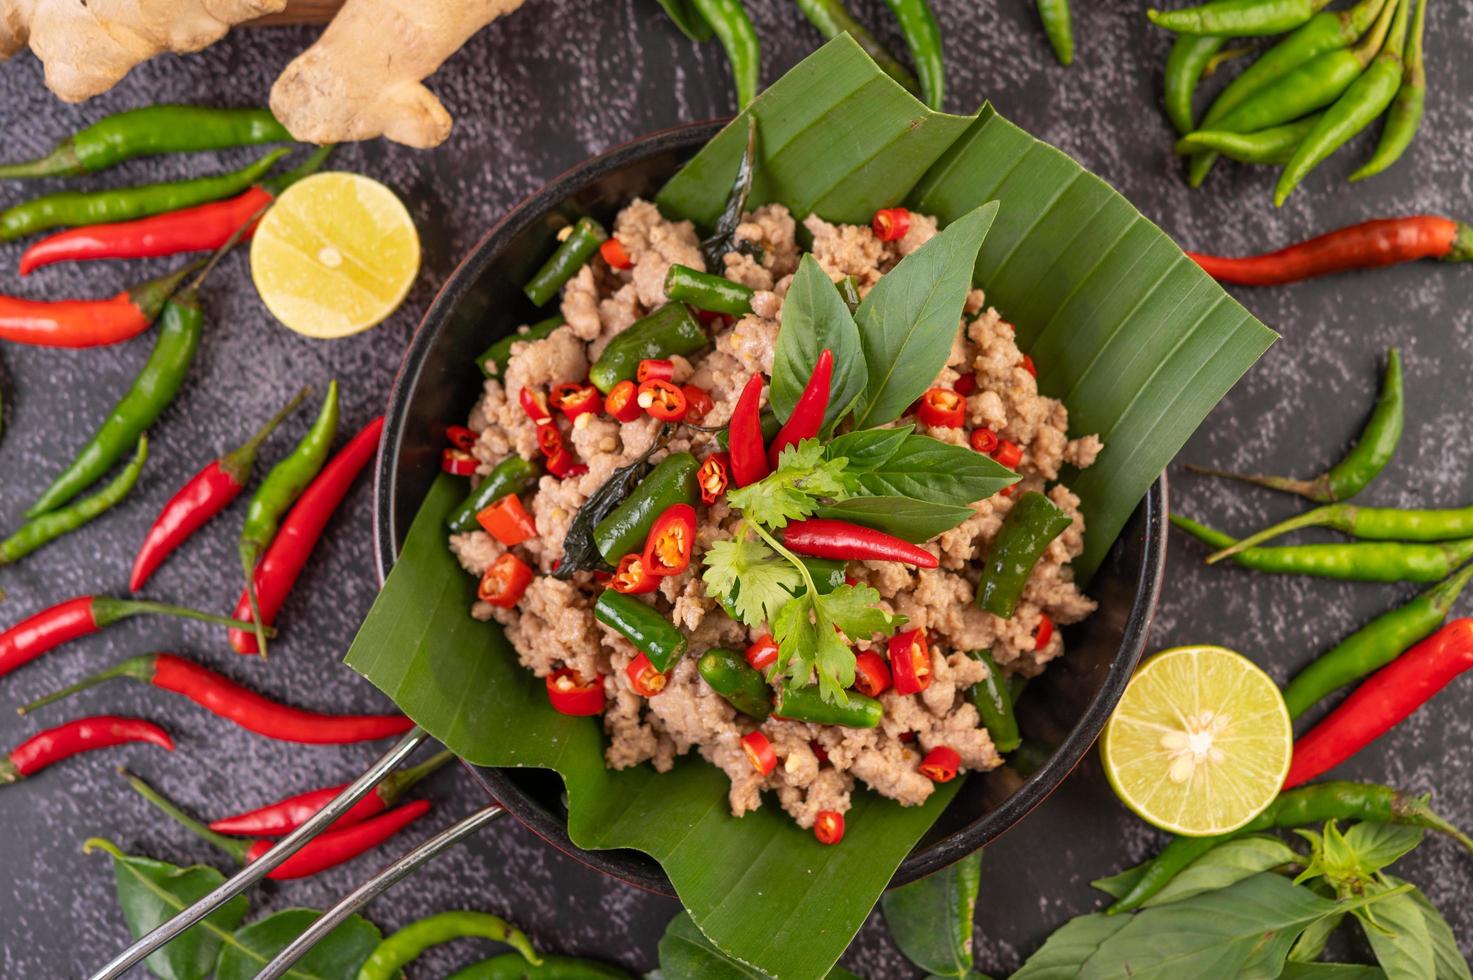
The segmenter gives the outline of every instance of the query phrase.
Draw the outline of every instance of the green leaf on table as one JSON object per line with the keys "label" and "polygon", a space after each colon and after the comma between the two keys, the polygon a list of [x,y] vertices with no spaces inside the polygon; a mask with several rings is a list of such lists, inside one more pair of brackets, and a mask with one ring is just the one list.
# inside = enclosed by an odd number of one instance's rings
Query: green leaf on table
{"label": "green leaf on table", "polygon": [[1074,918],[1052,933],[1041,947],[1011,976],[1009,980],[1074,980],[1079,977],[1085,964],[1101,945],[1130,924],[1131,917],[1126,915],[1108,916],[1103,913],[1093,913]]}
{"label": "green leaf on table", "polygon": [[847,521],[877,530],[917,544],[928,541],[940,534],[957,526],[972,516],[975,512],[969,507],[932,503],[904,496],[861,496],[819,506],[815,513],[817,517]]}
{"label": "green leaf on table", "polygon": [[889,428],[858,429],[835,437],[825,447],[825,454],[832,459],[842,457],[847,460],[846,472],[859,473],[875,469],[892,457],[913,430],[913,426],[907,424]]}
{"label": "green leaf on table", "polygon": [[1226,841],[1195,860],[1170,881],[1163,889],[1142,904],[1146,908],[1165,904],[1231,885],[1252,875],[1297,862],[1301,856],[1281,840],[1273,836],[1261,835]]}
{"label": "green leaf on table", "polygon": [[1359,922],[1380,967],[1390,980],[1428,980],[1436,977],[1436,964],[1432,942],[1425,915],[1409,891],[1385,895],[1395,886],[1372,883],[1366,889],[1368,894],[1384,894],[1383,898],[1370,907],[1359,909],[1354,913]]}
{"label": "green leaf on table", "polygon": [[1346,830],[1343,836],[1344,843],[1365,874],[1371,874],[1389,866],[1414,849],[1421,843],[1425,835],[1424,828],[1413,826],[1371,822],[1362,822],[1353,825]]}
{"label": "green leaf on table", "polygon": [[692,40],[699,43],[710,40],[713,36],[713,29],[691,0],[658,0],[666,13],[682,33]]}
{"label": "green leaf on table", "polygon": [[827,432],[846,414],[864,388],[867,375],[858,327],[833,282],[811,254],[804,254],[783,302],[781,325],[776,342],[769,394],[769,400],[780,419],[786,421],[813,373],[818,357],[824,349],[832,350],[833,372],[830,383],[830,396],[822,429]]}
{"label": "green leaf on table", "polygon": [[713,595],[729,597],[730,603],[743,623],[755,629],[770,621],[773,617],[804,584],[800,571],[791,563],[780,557],[761,539],[739,537],[715,542],[703,555],[704,570],[702,578]]}
{"label": "green leaf on table", "polygon": [[1302,932],[1291,948],[1287,958],[1291,962],[1315,962],[1323,955],[1331,936],[1343,923],[1345,917],[1342,913],[1320,919],[1313,923]]}
{"label": "green leaf on table", "polygon": [[951,445],[927,436],[910,434],[885,461],[857,474],[858,481],[865,492],[875,496],[905,496],[944,505],[962,506],[987,498],[1018,481],[1018,474],[985,455],[969,448]]}
{"label": "green leaf on table", "polygon": [[973,966],[973,919],[979,890],[982,855],[978,850],[950,866],[922,879],[889,891],[881,899],[881,908],[892,938],[903,954],[915,965],[933,975],[960,979],[967,977]]}
{"label": "green leaf on table", "polygon": [[[1436,980],[1473,980],[1468,964],[1450,925],[1421,889],[1414,888],[1407,894],[1423,913],[1434,957],[1436,972]],[[1405,885],[1404,881],[1389,875],[1384,878],[1392,886]]]}
{"label": "green leaf on table", "polygon": [[[321,911],[295,907],[281,911],[245,926],[235,932],[233,940],[221,950],[214,980],[251,980],[279,953],[321,917]],[[335,980],[354,977],[382,940],[382,933],[377,927],[359,915],[353,915],[320,940],[283,975],[288,980]]]}
{"label": "green leaf on table", "polygon": [[881,425],[897,418],[929,388],[948,360],[960,322],[978,252],[999,208],[994,200],[955,218],[938,234],[902,260],[873,286],[855,313],[867,371],[866,385],[853,410],[857,428]]}
{"label": "green leaf on table", "polygon": [[1279,976],[1279,980],[1386,980],[1386,973],[1376,967],[1354,964],[1322,963],[1300,963],[1290,962]]}
{"label": "green leaf on table", "polygon": [[[104,850],[113,860],[118,900],[132,935],[139,938],[161,925],[223,883],[226,877],[217,869],[205,866],[182,867],[165,862],[127,854],[110,841],[93,837],[84,844],[84,851]],[[147,958],[146,967],[161,980],[202,980],[212,974],[222,942],[248,914],[248,899],[242,895],[231,899],[202,921]]]}
{"label": "green leaf on table", "polygon": [[[672,919],[658,945],[659,971],[662,980],[771,980],[772,975],[734,958],[715,946],[699,929],[686,911],[682,911]],[[852,972],[836,966],[824,974],[825,980],[860,980]]]}

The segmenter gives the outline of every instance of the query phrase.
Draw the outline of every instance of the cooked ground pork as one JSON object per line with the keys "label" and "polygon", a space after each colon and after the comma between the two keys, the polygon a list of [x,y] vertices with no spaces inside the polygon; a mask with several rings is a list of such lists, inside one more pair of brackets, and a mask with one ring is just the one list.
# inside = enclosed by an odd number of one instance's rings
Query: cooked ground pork
{"label": "cooked ground pork", "polygon": [[[1058,631],[1040,649],[1034,638],[1043,615],[1060,626],[1080,621],[1095,608],[1075,584],[1068,564],[1084,547],[1078,498],[1056,481],[1063,466],[1087,467],[1102,449],[1098,436],[1069,439],[1067,413],[1061,402],[1041,396],[1012,332],[980,290],[970,292],[947,365],[935,382],[949,387],[969,373],[976,383],[967,400],[967,426],[987,426],[1022,449],[1020,490],[1041,490],[1073,517],[1073,525],[1047,548],[1010,620],[1000,619],[973,606],[978,562],[1016,497],[1003,493],[972,504],[973,516],[924,547],[939,556],[938,569],[913,569],[890,562],[851,562],[848,574],[877,589],[887,610],[928,631],[934,681],[919,695],[882,694],[885,716],[877,729],[847,729],[771,718],[761,725],[735,710],[700,677],[695,662],[710,647],[745,648],[759,633],[730,618],[707,592],[695,565],[642,598],[670,617],[688,636],[690,653],[670,670],[664,690],[647,699],[634,693],[624,670],[638,652],[624,637],[598,623],[591,609],[602,584],[538,576],[514,610],[476,603],[472,615],[501,622],[525,667],[542,677],[566,665],[605,681],[606,764],[619,769],[648,762],[663,772],[692,748],[730,777],[730,808],[737,816],[759,806],[768,790],[801,827],[811,827],[819,810],[847,811],[856,781],[907,806],[925,802],[935,785],[917,770],[923,753],[943,744],[958,752],[966,770],[990,770],[1002,762],[967,693],[987,670],[966,652],[987,648],[1005,673],[1033,676],[1064,649]],[[614,232],[634,263],[619,271],[595,257],[563,289],[562,311],[567,323],[543,340],[514,344],[501,381],[489,380],[470,418],[482,477],[507,455],[537,456],[536,428],[517,402],[519,390],[581,380],[611,338],[663,303],[663,277],[672,262],[705,270],[694,227],[663,219],[653,204],[637,199],[618,216]],[[715,324],[712,348],[692,359],[675,358],[675,381],[706,388],[715,403],[705,423],[723,425],[751,372],[771,373],[783,301],[800,257],[795,220],[782,205],[766,205],[745,216],[735,239],[754,248],[725,254],[721,273],[756,290],[752,314]],[[563,480],[544,475],[524,502],[540,533],[518,549],[541,573],[551,571],[576,510],[612,473],[649,448],[659,426],[648,417],[623,425],[605,417],[584,414],[571,428],[571,445],[589,471]],[[866,226],[834,225],[810,215],[804,222],[817,261],[834,280],[853,275],[862,293],[938,231],[935,218],[912,213],[910,228],[900,241],[884,244]],[[451,549],[465,570],[479,577],[507,549],[480,530],[451,537]],[[697,553],[731,534],[741,518],[722,501],[705,510],[697,535]],[[740,747],[742,735],[759,728],[770,739],[780,763],[767,777],[759,776]],[[705,434],[682,432],[670,442],[670,451],[713,452]],[[953,444],[967,445],[967,430],[916,425],[919,432]],[[884,637],[856,642],[858,649],[884,649]]]}

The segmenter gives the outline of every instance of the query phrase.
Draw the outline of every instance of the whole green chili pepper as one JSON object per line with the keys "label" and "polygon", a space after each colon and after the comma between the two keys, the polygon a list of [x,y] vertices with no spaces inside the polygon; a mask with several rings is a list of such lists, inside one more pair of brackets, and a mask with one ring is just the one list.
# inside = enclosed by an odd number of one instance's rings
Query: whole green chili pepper
{"label": "whole green chili pepper", "polygon": [[574,224],[571,231],[547,261],[524,287],[524,294],[537,306],[543,306],[556,295],[559,289],[577,273],[607,239],[607,233],[600,223],[588,217],[582,217]]}
{"label": "whole green chili pepper", "polygon": [[1165,11],[1148,8],[1147,15],[1152,23],[1167,30],[1182,34],[1235,36],[1267,36],[1290,31],[1308,21],[1329,0],[1215,0],[1213,2],[1194,7]]}
{"label": "whole green chili pepper", "polygon": [[1073,523],[1071,517],[1040,492],[1031,491],[1021,495],[1012,506],[989,545],[976,593],[976,604],[986,611],[1005,619],[1010,618],[1034,568],[1047,546]]}
{"label": "whole green chili pepper", "polygon": [[817,686],[795,687],[780,685],[773,712],[785,719],[822,725],[834,725],[853,728],[876,728],[882,719],[884,710],[879,700],[852,691],[845,692],[846,704],[837,704],[826,701]]}
{"label": "whole green chili pepper", "polygon": [[1295,122],[1247,134],[1205,129],[1194,131],[1178,141],[1177,151],[1191,154],[1193,161],[1205,151],[1226,156],[1235,161],[1252,164],[1283,164],[1289,160],[1305,137],[1318,122],[1323,113],[1317,113]]}
{"label": "whole green chili pepper", "polygon": [[941,111],[944,99],[944,71],[941,31],[926,0],[884,0],[895,16],[919,77],[923,102],[932,109]]}
{"label": "whole green chili pepper", "polygon": [[596,618],[623,636],[646,655],[655,669],[663,673],[672,667],[686,652],[687,638],[666,616],[633,596],[606,589],[597,600],[594,609]]}
{"label": "whole green chili pepper", "polygon": [[22,178],[72,176],[94,173],[134,157],[173,153],[202,151],[265,143],[292,141],[291,135],[266,108],[216,108],[181,105],[159,105],[116,113],[104,118],[70,136],[44,157],[29,161],[0,165],[0,178]]}
{"label": "whole green chili pepper", "polygon": [[448,528],[455,533],[464,533],[474,530],[479,526],[476,519],[479,512],[507,495],[519,493],[537,481],[542,472],[542,464],[513,456],[500,462],[447,519]]}
{"label": "whole green chili pepper", "polygon": [[510,945],[529,963],[536,965],[542,962],[525,933],[499,917],[487,913],[468,911],[448,911],[429,916],[412,923],[383,939],[359,970],[358,980],[392,980],[401,975],[400,970],[430,947],[465,937],[479,937]]}
{"label": "whole green chili pepper", "polygon": [[1394,454],[1403,430],[1404,418],[1404,395],[1401,359],[1397,348],[1388,349],[1386,366],[1378,399],[1356,443],[1346,455],[1326,472],[1310,480],[1254,474],[1239,474],[1187,464],[1187,468],[1196,473],[1233,479],[1268,488],[1296,494],[1317,502],[1326,503],[1346,500],[1360,492],[1378,475]]}
{"label": "whole green chili pepper", "polygon": [[841,0],[794,0],[800,10],[825,38],[831,39],[842,33],[848,33],[883,71],[912,93],[919,93],[919,86],[915,75],[888,51],[881,42],[853,17]]}
{"label": "whole green chili pepper", "polygon": [[1143,866],[1142,873],[1128,892],[1105,910],[1108,915],[1132,911],[1156,894],[1188,865],[1223,841],[1271,829],[1318,825],[1330,820],[1351,820],[1419,826],[1447,834],[1468,850],[1473,851],[1473,842],[1454,826],[1431,810],[1427,796],[1412,796],[1386,786],[1345,781],[1329,781],[1285,791],[1258,816],[1237,831],[1213,837],[1176,837],[1153,859]]}
{"label": "whole green chili pepper", "polygon": [[467,967],[450,976],[447,980],[632,980],[630,974],[619,968],[596,961],[548,954],[543,954],[541,965],[532,965],[518,953],[506,953]]}
{"label": "whole green chili pepper", "polygon": [[1290,531],[1308,527],[1327,527],[1364,540],[1421,542],[1451,540],[1473,536],[1473,506],[1455,509],[1411,510],[1382,507],[1367,507],[1350,504],[1329,504],[1311,510],[1271,526],[1209,556],[1207,562],[1211,564]]}
{"label": "whole green chili pepper", "polygon": [[595,526],[593,536],[600,553],[610,565],[615,565],[626,554],[641,550],[656,518],[671,506],[680,503],[694,505],[700,500],[695,475],[701,464],[689,453],[672,453],[659,463],[612,512]]}
{"label": "whole green chili pepper", "polygon": [[688,304],[702,310],[737,315],[744,315],[751,312],[751,300],[755,290],[722,277],[701,272],[680,264],[670,264],[664,283],[665,294],[672,302]]}
{"label": "whole green chili pepper", "polygon": [[564,324],[565,320],[560,312],[527,327],[525,331],[512,333],[492,344],[476,360],[486,378],[500,378],[511,356],[511,347],[518,342],[530,342],[545,339],[556,329]]}
{"label": "whole green chili pepper", "polygon": [[83,526],[120,502],[131,490],[136,483],[147,457],[147,436],[141,433],[137,437],[136,449],[132,458],[113,480],[97,493],[63,509],[51,511],[30,520],[0,544],[0,566],[14,562],[56,539]]}
{"label": "whole green chili pepper", "polygon": [[739,711],[759,721],[765,720],[772,711],[772,690],[759,672],[748,664],[742,654],[724,648],[711,648],[698,661],[698,671],[707,684]]}
{"label": "whole green chili pepper", "polygon": [[619,381],[635,379],[639,361],[645,359],[667,359],[673,355],[689,356],[709,345],[709,338],[697,320],[682,303],[670,303],[636,322],[613,338],[589,371],[590,381],[606,395]]}
{"label": "whole green chili pepper", "polygon": [[175,182],[93,191],[72,191],[49,194],[17,205],[0,214],[0,242],[11,241],[29,234],[60,226],[84,226],[117,222],[173,211],[238,194],[257,182],[288,150],[279,148],[247,167],[230,173]]}
{"label": "whole green chili pepper", "polygon": [[1305,138],[1279,177],[1274,194],[1275,205],[1279,207],[1310,172],[1389,108],[1400,86],[1403,71],[1402,56],[1405,44],[1409,0],[1399,0],[1388,40],[1369,66],[1324,114],[1314,128]]}
{"label": "whole green chili pepper", "polygon": [[989,651],[984,649],[970,652],[970,657],[983,663],[989,672],[987,677],[973,685],[970,698],[976,707],[997,751],[1004,754],[1011,752],[1021,744],[1021,737],[1014,712],[1009,679],[1004,676]]}
{"label": "whole green chili pepper", "polygon": [[1180,134],[1190,133],[1195,125],[1193,106],[1193,97],[1207,63],[1227,42],[1227,37],[1184,34],[1177,37],[1168,56],[1164,72],[1164,103],[1169,120]]}
{"label": "whole green chili pepper", "polygon": [[255,573],[257,564],[277,532],[282,517],[321,470],[327,459],[339,420],[338,387],[335,380],[330,383],[318,416],[296,447],[267,474],[251,498],[238,543],[238,548],[257,637],[258,649],[264,658],[266,652],[264,631],[256,594]]}
{"label": "whole green chili pepper", "polygon": [[1377,147],[1369,161],[1350,175],[1349,181],[1356,182],[1384,171],[1401,157],[1415,137],[1424,113],[1426,93],[1426,74],[1424,58],[1424,41],[1426,0],[1418,0],[1416,11],[1412,22],[1400,88],[1387,116]]}
{"label": "whole green chili pepper", "polygon": [[1415,643],[1428,636],[1444,622],[1451,606],[1473,575],[1473,562],[1448,578],[1399,607],[1376,618],[1306,666],[1284,688],[1284,697],[1291,718],[1296,718],[1332,692],[1385,666]]}
{"label": "whole green chili pepper", "polygon": [[739,109],[744,109],[755,99],[760,79],[760,41],[741,0],[691,0],[692,4],[709,25],[726,52],[733,78]]}
{"label": "whole green chili pepper", "polygon": [[[1268,573],[1304,575],[1354,581],[1398,582],[1436,582],[1450,574],[1473,555],[1473,538],[1438,543],[1364,542],[1297,545],[1246,549],[1233,555],[1233,560],[1239,565]],[[1173,525],[1215,549],[1224,549],[1236,543],[1230,536],[1178,515],[1170,516]]]}
{"label": "whole green chili pepper", "polygon": [[1059,63],[1066,67],[1073,63],[1074,43],[1072,29],[1072,21],[1069,0],[1036,0],[1038,11],[1047,37]]}

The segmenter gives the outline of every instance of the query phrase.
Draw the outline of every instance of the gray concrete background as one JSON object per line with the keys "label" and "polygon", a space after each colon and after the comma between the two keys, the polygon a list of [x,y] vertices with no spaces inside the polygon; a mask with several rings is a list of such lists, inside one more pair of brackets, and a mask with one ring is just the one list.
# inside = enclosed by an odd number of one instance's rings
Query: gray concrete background
{"label": "gray concrete background", "polygon": [[[105,519],[0,574],[4,625],[75,593],[121,592],[140,536],[167,497],[206,460],[238,442],[302,383],[342,382],[346,429],[375,415],[413,324],[457,259],[499,214],[569,164],[649,130],[732,110],[721,50],[692,45],[666,23],[654,0],[532,0],[524,10],[476,36],[431,82],[457,119],[451,140],[430,154],[379,142],[342,149],[334,165],[382,178],[408,201],[425,241],[424,275],[404,308],[379,330],[339,343],[310,343],[276,326],[246,283],[242,257],[231,257],[205,295],[210,326],[189,386],[153,431],[154,456],[132,498]],[[1473,128],[1473,61],[1459,56],[1473,30],[1467,5],[1432,3],[1428,33],[1432,81],[1427,126],[1407,158],[1388,174],[1354,188],[1342,181],[1375,137],[1325,165],[1281,211],[1271,207],[1272,173],[1221,165],[1204,191],[1190,192],[1179,177],[1159,103],[1160,68],[1170,41],[1145,23],[1141,3],[1112,0],[1075,4],[1079,59],[1070,71],[1055,65],[1025,0],[935,0],[946,38],[950,109],[971,110],[983,99],[1113,183],[1186,246],[1232,252],[1278,243],[1367,217],[1424,211],[1468,214]],[[80,854],[85,837],[104,834],[135,854],[226,867],[218,854],[161,822],[113,773],[123,761],[207,818],[349,777],[378,753],[378,746],[296,748],[242,733],[165,694],[117,682],[31,720],[0,711],[0,745],[71,716],[108,711],[156,718],[177,735],[177,754],[128,748],[77,759],[0,794],[0,977],[77,977],[127,941],[106,861]],[[1339,455],[1370,407],[1383,348],[1399,344],[1407,358],[1408,423],[1400,454],[1365,498],[1374,503],[1454,506],[1473,499],[1473,415],[1466,410],[1468,356],[1473,348],[1473,277],[1465,270],[1424,264],[1239,295],[1285,337],[1214,413],[1181,456],[1213,464],[1312,475]],[[334,521],[280,623],[284,633],[269,664],[234,656],[213,628],[139,620],[73,645],[1,681],[6,704],[25,701],[126,656],[155,649],[185,652],[270,695],[315,709],[383,709],[383,698],[337,663],[375,594],[366,483]],[[651,968],[658,936],[677,906],[591,872],[507,821],[446,856],[368,910],[385,931],[443,908],[470,907],[508,914],[544,948]],[[1092,757],[1059,793],[988,851],[977,918],[978,968],[1008,973],[1059,923],[1098,904],[1087,880],[1146,857],[1162,839],[1115,803]],[[1280,678],[1370,617],[1412,595],[1414,588],[1273,579],[1199,565],[1196,545],[1173,536],[1170,574],[1151,645],[1217,641],[1243,650]],[[27,55],[0,67],[0,123],[6,159],[28,156],[107,111],[170,100],[225,104],[261,102],[275,74],[314,34],[306,28],[241,31],[200,55],[155,60],[85,107],[61,106],[42,87],[39,65]],[[0,526],[10,527],[141,367],[152,341],[82,352],[5,348],[0,354],[8,414],[0,455]],[[1466,681],[1341,771],[1435,794],[1440,811],[1473,824]],[[156,575],[150,595],[223,611],[238,593],[233,546],[239,503]],[[1296,511],[1293,501],[1185,476],[1172,469],[1175,507],[1239,532]],[[1473,870],[1467,855],[1436,839],[1398,870],[1427,889],[1468,945],[1473,936]],[[163,262],[50,267],[25,280],[0,272],[0,290],[38,297],[105,295],[169,266]],[[764,41],[764,77],[773,79],[819,40],[789,3],[749,2]],[[306,882],[269,886],[252,894],[255,912],[327,904],[378,865],[366,859]],[[86,184],[143,182],[236,167],[249,153],[137,162]],[[867,976],[914,976],[873,916],[843,962]],[[399,847],[479,805],[467,776],[447,770],[426,787],[437,808]],[[410,975],[435,977],[488,954],[485,943],[459,942],[424,957]],[[868,23],[889,22],[880,0],[854,3]],[[0,185],[0,205],[14,204],[39,188]],[[275,455],[304,429],[304,412],[271,447]],[[0,264],[12,268],[21,246],[0,248]]]}

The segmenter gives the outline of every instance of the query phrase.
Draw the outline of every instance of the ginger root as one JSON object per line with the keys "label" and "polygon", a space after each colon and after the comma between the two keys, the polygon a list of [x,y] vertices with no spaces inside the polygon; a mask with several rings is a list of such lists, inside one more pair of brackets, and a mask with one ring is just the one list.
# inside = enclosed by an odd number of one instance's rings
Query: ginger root
{"label": "ginger root", "polygon": [[273,86],[269,105],[277,118],[299,141],[325,143],[367,139],[380,136],[418,148],[432,148],[447,139],[453,120],[438,99],[421,83],[476,32],[496,18],[519,7],[523,0],[348,0],[315,44],[291,62]]}
{"label": "ginger root", "polygon": [[235,24],[284,9],[287,0],[0,0],[0,60],[9,57],[28,45],[44,66],[47,86],[64,101],[77,103],[107,90],[140,63],[159,54],[195,52],[215,42]]}

